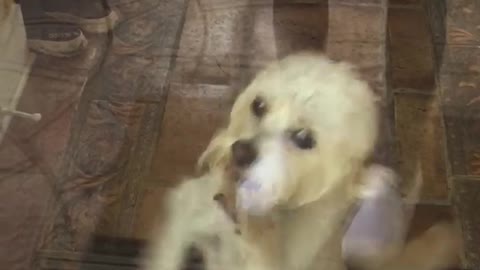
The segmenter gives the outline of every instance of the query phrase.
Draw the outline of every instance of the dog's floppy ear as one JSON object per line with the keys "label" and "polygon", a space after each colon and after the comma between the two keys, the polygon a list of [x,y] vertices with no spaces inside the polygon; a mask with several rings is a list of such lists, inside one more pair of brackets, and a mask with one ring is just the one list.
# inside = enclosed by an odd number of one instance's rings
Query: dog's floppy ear
{"label": "dog's floppy ear", "polygon": [[230,145],[232,144],[231,140],[227,135],[227,131],[224,129],[218,132],[213,138],[209,144],[206,149],[201,155],[197,163],[197,170],[201,172],[205,172],[212,169],[220,166],[226,163],[228,156],[230,152]]}

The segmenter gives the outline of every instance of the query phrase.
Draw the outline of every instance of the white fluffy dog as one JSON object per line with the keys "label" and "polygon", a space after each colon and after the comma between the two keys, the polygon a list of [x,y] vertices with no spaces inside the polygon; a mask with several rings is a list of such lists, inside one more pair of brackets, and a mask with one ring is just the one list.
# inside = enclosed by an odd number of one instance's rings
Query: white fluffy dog
{"label": "white fluffy dog", "polygon": [[[376,141],[378,122],[376,98],[366,83],[359,79],[349,64],[334,62],[319,54],[305,52],[289,56],[268,66],[238,97],[232,109],[228,126],[215,136],[198,162],[205,172],[203,176],[183,182],[167,198],[167,216],[161,230],[155,237],[147,268],[151,270],[180,270],[185,251],[192,244],[203,250],[208,270],[234,269],[251,270],[336,270],[345,269],[341,254],[341,243],[345,228],[345,222],[356,199],[364,176],[365,164],[371,155]],[[434,260],[422,253],[419,259],[416,251],[430,248],[430,242],[419,239],[413,244],[414,252],[408,247],[402,253],[381,265],[378,269],[435,269],[447,261]],[[432,250],[435,255],[449,258],[451,239],[445,226],[427,232],[427,239],[437,241]],[[232,203],[226,209],[213,198],[227,186],[234,192],[225,193]],[[234,219],[228,209],[234,209]]]}

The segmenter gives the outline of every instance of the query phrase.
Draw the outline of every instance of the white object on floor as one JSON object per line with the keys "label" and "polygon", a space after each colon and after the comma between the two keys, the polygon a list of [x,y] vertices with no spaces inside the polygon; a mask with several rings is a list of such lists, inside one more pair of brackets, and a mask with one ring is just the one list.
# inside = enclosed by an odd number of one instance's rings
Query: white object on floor
{"label": "white object on floor", "polygon": [[382,262],[382,260],[387,259],[397,253],[403,246],[407,231],[408,226],[404,203],[398,191],[395,186],[398,176],[389,168],[377,165],[372,165],[367,171],[365,177],[367,184],[360,207],[354,217],[349,227],[344,236],[342,244],[342,251],[344,259],[352,266],[358,267]]}
{"label": "white object on floor", "polygon": [[390,258],[399,252],[403,248],[408,231],[411,219],[415,209],[415,205],[418,201],[423,181],[420,167],[417,168],[414,185],[405,198],[402,197],[397,187],[399,180],[399,176],[390,168],[375,164],[372,164],[365,173],[366,186],[362,195],[362,200],[360,206],[343,238],[342,247],[342,252],[345,260],[357,267],[364,266],[373,263],[379,263]]}
{"label": "white object on floor", "polygon": [[41,120],[41,114],[37,113],[32,114],[14,110],[4,108],[0,108],[0,114],[4,116],[9,115],[15,116],[36,121],[36,122]]}
{"label": "white object on floor", "polygon": [[13,4],[6,12],[5,17],[0,20],[0,115],[0,143],[4,137],[13,116],[18,116],[36,121],[40,120],[40,115],[17,111],[16,108],[20,97],[26,84],[35,55],[28,50],[25,28],[22,13],[18,4]]}

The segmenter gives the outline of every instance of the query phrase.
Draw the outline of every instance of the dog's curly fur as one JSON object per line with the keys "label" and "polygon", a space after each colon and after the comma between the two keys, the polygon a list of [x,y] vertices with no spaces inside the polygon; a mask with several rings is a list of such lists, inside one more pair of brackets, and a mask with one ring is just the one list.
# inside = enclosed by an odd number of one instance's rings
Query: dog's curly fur
{"label": "dog's curly fur", "polygon": [[[372,153],[376,141],[378,125],[377,99],[365,82],[360,79],[349,64],[334,62],[319,54],[304,51],[268,65],[238,97],[232,109],[228,126],[217,133],[199,160],[199,166],[206,171],[203,176],[185,181],[168,196],[166,221],[153,240],[148,269],[153,270],[178,270],[181,264],[184,252],[192,243],[204,252],[208,269],[276,270],[345,269],[341,255],[341,240],[345,228],[344,223],[351,207],[357,198],[357,187],[361,184],[366,162]],[[412,247],[416,251],[435,241],[434,256],[444,255],[445,261],[418,258],[418,254],[409,248],[381,265],[376,265],[375,269],[399,269],[407,264],[409,269],[427,270],[446,265],[450,262],[450,246],[454,243],[451,231],[444,226],[429,231],[426,236],[430,241],[417,240]],[[241,234],[236,233],[237,225],[224,208],[212,198],[225,187],[225,181],[237,181],[228,187],[234,189],[233,195],[239,196],[239,183],[249,181],[260,183],[261,188],[248,196],[235,200],[236,207],[249,203],[249,207],[237,209]],[[259,154],[254,163],[245,168],[237,169],[232,175],[232,144],[240,140],[252,140]],[[315,143],[311,148],[301,149],[292,140],[291,133],[296,130],[307,130]],[[252,112],[252,102],[261,96],[267,107],[265,114],[260,117]],[[258,206],[263,206],[262,215],[253,216],[249,211]]]}
{"label": "dog's curly fur", "polygon": [[13,0],[3,0],[3,3],[0,3],[0,22],[2,22],[8,15],[11,10],[11,6],[13,5]]}

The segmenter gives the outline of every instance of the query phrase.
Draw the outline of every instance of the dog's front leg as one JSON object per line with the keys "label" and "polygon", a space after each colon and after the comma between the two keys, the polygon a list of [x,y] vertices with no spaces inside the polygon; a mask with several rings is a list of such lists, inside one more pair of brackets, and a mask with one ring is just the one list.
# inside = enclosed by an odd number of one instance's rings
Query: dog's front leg
{"label": "dog's front leg", "polygon": [[166,220],[161,229],[154,237],[153,242],[148,255],[145,270],[177,270],[181,269],[185,253],[191,242],[191,234],[189,229],[186,225],[186,223],[183,217],[177,213],[169,212],[171,213],[167,215]]}
{"label": "dog's front leg", "polygon": [[194,222],[200,218],[198,208],[202,205],[199,199],[198,192],[202,193],[200,188],[203,183],[202,179],[195,179],[184,182],[169,193],[165,200],[166,212],[160,229],[154,236],[152,240],[152,245],[148,251],[146,266],[146,270],[180,270],[185,257],[186,250],[195,242],[195,238],[198,233],[198,222]]}

